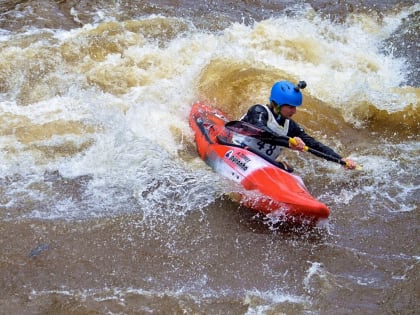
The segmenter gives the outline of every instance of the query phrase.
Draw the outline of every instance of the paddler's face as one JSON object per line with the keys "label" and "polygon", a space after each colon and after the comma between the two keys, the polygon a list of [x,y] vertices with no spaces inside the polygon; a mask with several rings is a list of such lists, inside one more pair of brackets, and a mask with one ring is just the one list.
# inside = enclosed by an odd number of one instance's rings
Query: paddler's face
{"label": "paddler's face", "polygon": [[289,119],[290,118],[295,114],[296,114],[297,108],[298,107],[287,105],[282,105],[279,110],[279,112],[281,115],[282,116]]}

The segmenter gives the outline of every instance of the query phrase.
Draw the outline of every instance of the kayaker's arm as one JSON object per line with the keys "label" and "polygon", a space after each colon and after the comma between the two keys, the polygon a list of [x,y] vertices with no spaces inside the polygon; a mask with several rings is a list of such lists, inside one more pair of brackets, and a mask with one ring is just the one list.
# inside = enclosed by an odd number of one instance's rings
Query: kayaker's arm
{"label": "kayaker's arm", "polygon": [[290,119],[290,124],[289,129],[288,136],[294,138],[292,137],[297,137],[301,138],[305,145],[322,153],[331,156],[340,160],[344,158],[343,157],[331,148],[323,144],[312,137],[306,133],[302,127],[294,121]]}
{"label": "kayaker's arm", "polygon": [[248,111],[245,116],[242,117],[241,120],[266,131],[273,133],[267,126],[268,119],[268,115],[267,111],[265,107],[259,104],[250,107]]}
{"label": "kayaker's arm", "polygon": [[[298,138],[302,141],[299,137],[279,136],[256,127],[255,126],[243,121],[231,121],[225,124],[225,128],[234,132],[247,136],[259,139],[266,143],[284,146],[288,146],[295,149],[298,145]],[[313,149],[304,144],[303,150],[325,159],[331,161],[338,163],[350,169],[360,169],[362,168],[350,159],[346,158],[346,159],[340,157],[329,155],[323,152]]]}
{"label": "kayaker's arm", "polygon": [[362,169],[357,163],[352,160],[348,158],[344,158],[339,154],[329,147],[323,144],[307,134],[302,127],[300,127],[297,123],[290,119],[291,124],[288,135],[293,138],[298,136],[304,142],[306,146],[312,149],[308,151],[311,153],[322,158],[326,158],[326,156],[334,158],[338,160],[340,164],[344,166],[348,169]]}

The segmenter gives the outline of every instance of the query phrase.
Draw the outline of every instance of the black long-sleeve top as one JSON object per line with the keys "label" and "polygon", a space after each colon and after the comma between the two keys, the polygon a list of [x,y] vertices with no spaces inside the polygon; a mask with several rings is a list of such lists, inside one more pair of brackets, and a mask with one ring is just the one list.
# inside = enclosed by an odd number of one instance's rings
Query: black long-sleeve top
{"label": "black long-sleeve top", "polygon": [[[289,137],[298,137],[302,139],[305,144],[309,147],[328,155],[332,156],[338,159],[342,159],[342,157],[332,149],[318,141],[306,133],[302,127],[292,119],[289,119],[289,127],[287,135]],[[265,107],[261,105],[257,104],[249,108],[248,112],[241,120],[249,123],[255,126],[275,134],[267,125],[269,115]],[[276,120],[279,125],[284,126],[286,118],[283,117],[272,112]],[[286,140],[284,146],[289,146]]]}

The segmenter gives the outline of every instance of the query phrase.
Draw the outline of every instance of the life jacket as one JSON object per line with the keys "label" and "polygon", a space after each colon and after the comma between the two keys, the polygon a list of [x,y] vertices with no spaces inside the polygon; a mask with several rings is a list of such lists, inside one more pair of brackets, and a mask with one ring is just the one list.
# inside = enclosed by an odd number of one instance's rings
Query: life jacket
{"label": "life jacket", "polygon": [[[232,142],[239,145],[243,146],[247,146],[252,148],[271,160],[275,160],[282,150],[282,146],[278,145],[268,144],[256,138],[243,135],[236,133],[232,136]],[[279,125],[274,115],[270,109],[267,105],[261,105],[267,110],[268,116],[267,127],[271,130],[277,135],[282,136],[287,136],[289,128],[289,121],[287,118],[285,121],[284,126]]]}
{"label": "life jacket", "polygon": [[281,126],[276,119],[274,115],[270,109],[267,105],[263,105],[267,111],[268,112],[268,116],[267,127],[271,130],[275,132],[277,136],[287,136],[289,129],[289,119],[285,119],[285,121],[284,126]]}

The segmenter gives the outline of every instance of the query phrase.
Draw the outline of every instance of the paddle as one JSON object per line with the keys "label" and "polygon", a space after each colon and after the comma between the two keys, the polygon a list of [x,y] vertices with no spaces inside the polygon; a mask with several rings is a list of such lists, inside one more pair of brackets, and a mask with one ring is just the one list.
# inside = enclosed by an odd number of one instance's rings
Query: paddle
{"label": "paddle", "polygon": [[[288,148],[288,143],[291,143],[293,145],[297,145],[296,139],[285,136],[279,136],[275,135],[268,131],[261,129],[250,124],[242,121],[231,121],[227,123],[226,122],[225,127],[230,130],[241,134],[259,139],[264,142],[275,145],[280,145]],[[324,153],[309,147],[305,146],[303,151],[309,152],[317,156],[325,159],[342,165],[347,167],[347,162],[333,156]],[[362,169],[359,165],[356,169]]]}
{"label": "paddle", "polygon": [[265,142],[275,145],[288,146],[289,140],[290,138],[286,136],[279,136],[275,135],[270,132],[257,127],[251,124],[241,121],[230,121],[225,124],[226,128],[232,131],[239,133],[243,135],[252,137],[257,138]]}

